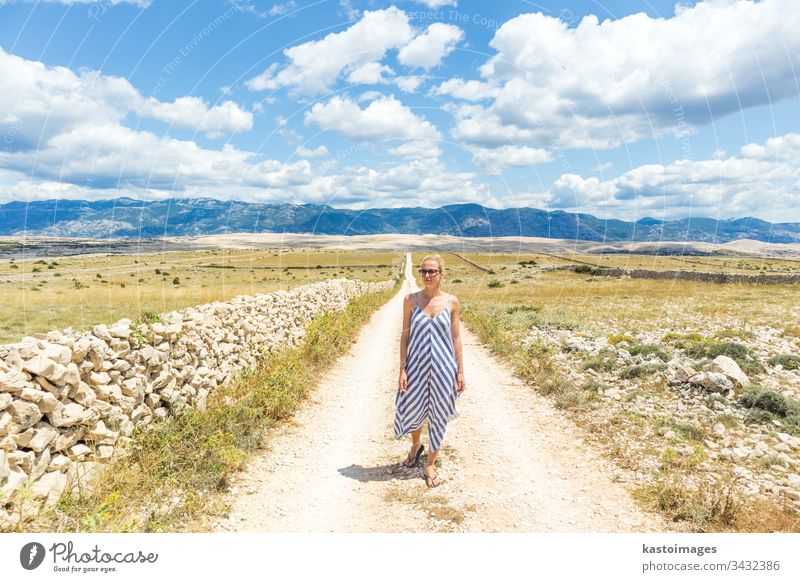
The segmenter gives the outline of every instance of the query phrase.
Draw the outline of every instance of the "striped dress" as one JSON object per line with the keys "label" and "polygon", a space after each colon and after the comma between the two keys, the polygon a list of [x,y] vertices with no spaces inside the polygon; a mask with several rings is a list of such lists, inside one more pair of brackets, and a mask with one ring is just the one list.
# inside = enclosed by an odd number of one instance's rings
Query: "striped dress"
{"label": "striped dress", "polygon": [[456,408],[457,390],[457,365],[451,332],[451,320],[449,305],[432,318],[423,313],[417,302],[411,317],[406,361],[407,389],[404,393],[398,389],[396,400],[396,413],[394,426],[395,436],[399,438],[420,428],[427,418],[431,452],[437,451],[442,444],[447,423],[460,415]]}

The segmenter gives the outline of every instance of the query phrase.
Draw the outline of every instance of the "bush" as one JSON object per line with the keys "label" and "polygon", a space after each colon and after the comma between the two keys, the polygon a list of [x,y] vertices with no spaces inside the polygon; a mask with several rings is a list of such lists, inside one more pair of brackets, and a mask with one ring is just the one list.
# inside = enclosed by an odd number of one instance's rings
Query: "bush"
{"label": "bush", "polygon": [[779,416],[785,417],[793,413],[800,413],[800,402],[794,401],[771,389],[766,389],[756,385],[750,385],[744,391],[740,399],[740,403],[747,408],[753,408],[763,410]]}
{"label": "bush", "polygon": [[794,370],[800,368],[800,356],[793,355],[789,354],[784,354],[776,356],[769,359],[768,363],[772,366],[782,365],[784,369],[790,370]]}
{"label": "bush", "polygon": [[691,341],[679,345],[685,349],[687,355],[692,358],[697,359],[705,358],[713,359],[720,355],[724,355],[729,357],[735,361],[747,375],[763,373],[765,370],[763,366],[757,359],[755,355],[744,345],[736,342],[722,341],[704,339],[700,341]]}
{"label": "bush", "polygon": [[589,359],[582,363],[582,369],[592,369],[596,371],[612,371],[616,365],[617,359],[616,353],[613,350],[605,349],[600,351],[597,355]]}
{"label": "bush", "polygon": [[630,366],[621,371],[619,377],[622,379],[636,378],[654,374],[667,368],[666,364],[640,364],[636,365]]}
{"label": "bush", "polygon": [[503,283],[496,279],[488,283],[487,286],[490,288],[500,288],[504,286]]}
{"label": "bush", "polygon": [[632,356],[640,355],[644,357],[651,355],[655,355],[664,362],[668,361],[670,357],[666,350],[660,346],[651,344],[637,344],[632,346],[627,350]]}

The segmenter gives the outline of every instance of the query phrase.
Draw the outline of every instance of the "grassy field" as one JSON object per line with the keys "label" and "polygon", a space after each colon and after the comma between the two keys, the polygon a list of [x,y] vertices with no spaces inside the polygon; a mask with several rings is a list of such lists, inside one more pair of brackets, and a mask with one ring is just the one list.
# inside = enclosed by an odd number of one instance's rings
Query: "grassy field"
{"label": "grassy field", "polygon": [[[695,531],[800,531],[800,515],[777,496],[772,501],[754,500],[744,494],[737,470],[772,478],[777,485],[792,465],[772,455],[731,462],[710,455],[722,449],[719,430],[737,443],[775,438],[776,431],[797,433],[797,418],[787,410],[777,416],[765,410],[747,409],[743,390],[731,398],[699,392],[687,394],[668,386],[665,361],[677,354],[681,342],[695,351],[761,349],[761,362],[752,362],[751,381],[764,371],[769,346],[781,341],[797,347],[800,336],[800,293],[797,285],[718,284],[688,281],[595,277],[564,270],[550,271],[541,268],[567,263],[572,259],[540,255],[464,253],[464,260],[451,253],[442,253],[446,264],[445,290],[461,298],[463,322],[495,352],[506,359],[520,377],[572,417],[617,464],[637,477],[638,486],[633,493],[642,504]],[[615,359],[576,350],[565,343],[568,337],[577,342],[626,342],[633,355],[640,353],[656,361],[623,367]],[[755,389],[793,410],[800,410],[797,381],[779,373],[762,380],[772,382],[772,390]],[[674,269],[673,258],[633,257],[617,258],[649,269]],[[743,415],[715,413],[715,399]],[[677,415],[678,410],[691,410],[691,421]],[[576,257],[599,264],[603,257]],[[424,255],[415,252],[412,259],[416,266]]]}
{"label": "grassy field", "polygon": [[[465,315],[472,311],[483,313],[517,308],[520,326],[552,322],[573,329],[598,329],[623,326],[631,333],[668,327],[674,331],[692,328],[698,320],[728,322],[733,326],[760,324],[791,330],[800,313],[800,297],[797,286],[787,285],[718,284],[679,280],[622,279],[607,277],[592,277],[567,271],[541,271],[539,267],[568,264],[570,260],[541,255],[499,254],[463,254],[464,258],[494,271],[490,274],[475,267],[451,253],[444,253],[447,273],[444,288],[460,297]],[[653,257],[630,257],[630,261],[650,264],[648,268],[671,268],[670,257],[663,257],[653,264]],[[425,256],[416,252],[412,257],[415,265]],[[594,257],[581,257],[591,263]]]}
{"label": "grassy field", "polygon": [[70,327],[78,330],[124,318],[139,319],[143,312],[164,312],[219,300],[227,300],[238,295],[264,293],[337,277],[346,277],[369,281],[382,281],[396,275],[402,257],[401,253],[387,253],[323,250],[286,252],[282,251],[219,250],[215,251],[175,252],[143,255],[86,255],[53,259],[0,260],[0,292],[4,300],[4,312],[0,319],[0,343],[17,341],[25,335]]}

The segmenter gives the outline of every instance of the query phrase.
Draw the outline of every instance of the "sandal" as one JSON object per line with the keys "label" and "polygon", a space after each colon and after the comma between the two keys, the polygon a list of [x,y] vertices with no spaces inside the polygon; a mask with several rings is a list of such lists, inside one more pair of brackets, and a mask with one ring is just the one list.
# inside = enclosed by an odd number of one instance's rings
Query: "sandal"
{"label": "sandal", "polygon": [[425,446],[421,443],[412,463],[412,460],[410,455],[401,463],[407,468],[411,468],[416,467],[422,454]]}
{"label": "sandal", "polygon": [[433,476],[429,476],[426,472],[424,475],[425,477],[426,485],[430,488],[434,488],[440,486],[442,483],[442,481],[437,474]]}

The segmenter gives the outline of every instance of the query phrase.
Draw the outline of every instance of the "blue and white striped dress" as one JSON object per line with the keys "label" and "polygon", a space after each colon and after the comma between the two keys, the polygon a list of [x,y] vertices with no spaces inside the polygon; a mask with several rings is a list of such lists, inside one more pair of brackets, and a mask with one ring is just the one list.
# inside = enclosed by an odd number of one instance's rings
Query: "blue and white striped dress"
{"label": "blue and white striped dress", "polygon": [[451,332],[451,319],[449,305],[432,318],[424,314],[417,303],[411,317],[406,361],[407,389],[404,393],[399,390],[396,397],[395,436],[399,438],[420,428],[427,418],[431,452],[437,451],[442,444],[447,423],[459,416],[456,401],[459,395],[457,391],[457,365]]}

